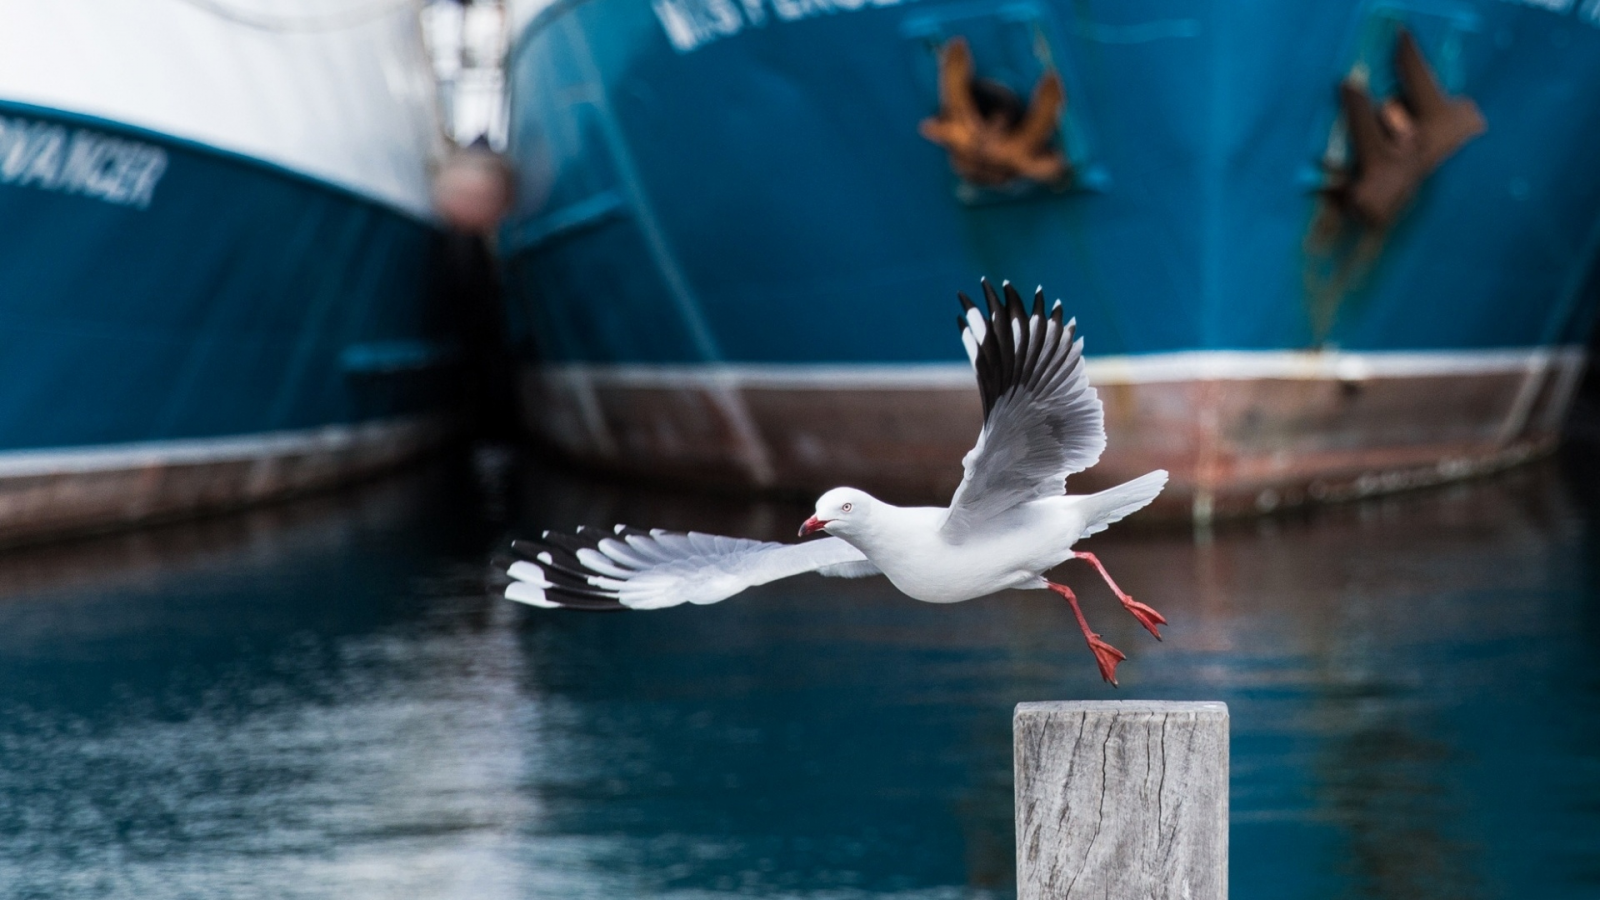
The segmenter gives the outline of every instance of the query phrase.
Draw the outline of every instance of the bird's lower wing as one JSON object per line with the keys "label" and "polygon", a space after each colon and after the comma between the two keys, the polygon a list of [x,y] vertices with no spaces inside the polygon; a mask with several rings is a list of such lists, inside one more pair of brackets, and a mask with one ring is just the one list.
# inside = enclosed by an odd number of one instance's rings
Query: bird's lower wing
{"label": "bird's lower wing", "polygon": [[513,542],[513,549],[519,558],[505,570],[512,580],[505,590],[506,598],[535,606],[600,610],[653,609],[679,605],[716,603],[755,585],[809,572],[835,577],[866,577],[880,572],[860,551],[836,536],[798,544],[783,544],[689,532],[643,531],[618,525],[611,532],[581,527],[572,535],[546,531],[539,540]]}

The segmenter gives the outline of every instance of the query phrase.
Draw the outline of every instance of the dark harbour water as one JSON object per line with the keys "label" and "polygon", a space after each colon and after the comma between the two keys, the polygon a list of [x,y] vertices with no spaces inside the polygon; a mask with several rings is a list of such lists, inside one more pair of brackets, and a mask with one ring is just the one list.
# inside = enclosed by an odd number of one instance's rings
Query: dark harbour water
{"label": "dark harbour water", "polygon": [[807,510],[609,486],[486,453],[462,455],[365,488],[254,513],[0,556],[0,898],[154,898],[956,898],[1012,895],[1011,705],[1026,699],[1145,697],[1227,700],[1233,720],[1233,898],[1600,898],[1600,485],[1600,455],[1574,456],[1482,483],[1195,534],[1117,529],[1090,542],[1125,587],[1173,620],[1166,644],[1145,637],[1085,568],[1066,568],[1097,628],[1129,654],[1120,693],[1102,686],[1065,605],[1043,593],[1014,594],[946,608],[915,604],[878,583],[797,579],[713,607],[611,615],[544,612],[489,599],[481,587],[487,559],[511,534],[543,527],[618,521],[787,537]]}

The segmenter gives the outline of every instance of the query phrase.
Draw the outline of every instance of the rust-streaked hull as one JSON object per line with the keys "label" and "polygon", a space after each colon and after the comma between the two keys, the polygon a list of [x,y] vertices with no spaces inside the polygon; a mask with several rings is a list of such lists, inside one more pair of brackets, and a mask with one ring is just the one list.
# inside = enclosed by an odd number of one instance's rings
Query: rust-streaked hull
{"label": "rust-streaked hull", "polygon": [[[1458,354],[1367,354],[1184,355],[1178,360],[1093,359],[1090,374],[1105,404],[1109,447],[1099,466],[1073,480],[1074,493],[1099,489],[1159,467],[1171,471],[1172,481],[1157,506],[1169,515],[1243,515],[1311,501],[1344,499],[1467,477],[1521,462],[1552,449],[1584,361],[1580,350]],[[528,367],[522,380],[525,419],[537,435],[579,462],[653,476],[748,489],[811,492],[846,483],[904,502],[942,502],[953,491],[982,419],[978,397],[965,366],[893,367]]]}
{"label": "rust-streaked hull", "polygon": [[335,486],[401,464],[439,445],[450,434],[451,422],[443,414],[423,414],[347,425],[223,438],[138,443],[57,450],[0,453],[0,547],[237,508]]}

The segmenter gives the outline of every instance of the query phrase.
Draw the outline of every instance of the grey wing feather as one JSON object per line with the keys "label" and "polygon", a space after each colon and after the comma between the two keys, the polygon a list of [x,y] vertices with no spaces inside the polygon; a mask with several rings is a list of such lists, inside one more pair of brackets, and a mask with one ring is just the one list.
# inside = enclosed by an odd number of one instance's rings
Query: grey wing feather
{"label": "grey wing feather", "polygon": [[1003,303],[986,280],[983,285],[988,308],[988,318],[963,294],[962,338],[976,371],[986,419],[976,444],[963,460],[964,477],[953,498],[943,532],[952,539],[961,540],[979,524],[1022,503],[1063,494],[1067,477],[1095,465],[1105,448],[1104,413],[1096,392],[1089,383],[1074,320],[1063,322],[1059,302],[1046,314],[1042,290],[1035,293],[1032,312],[1025,310],[1015,288],[1005,283]]}
{"label": "grey wing feather", "polygon": [[860,560],[840,563],[821,567],[817,569],[817,573],[827,577],[848,578],[854,579],[882,574],[882,570],[870,560],[864,558]]}
{"label": "grey wing feather", "polygon": [[545,532],[539,540],[513,542],[513,549],[520,558],[506,569],[512,580],[505,590],[506,598],[536,606],[603,610],[664,608],[685,603],[706,604],[718,602],[753,586],[810,571],[835,577],[863,577],[879,571],[858,549],[835,536],[793,545],[688,532],[644,531],[619,525],[611,531],[581,528],[572,534]]}

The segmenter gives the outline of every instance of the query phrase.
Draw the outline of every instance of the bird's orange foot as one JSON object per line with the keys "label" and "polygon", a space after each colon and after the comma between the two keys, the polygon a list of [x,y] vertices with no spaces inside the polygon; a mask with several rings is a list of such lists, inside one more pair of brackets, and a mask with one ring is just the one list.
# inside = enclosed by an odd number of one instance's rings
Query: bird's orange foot
{"label": "bird's orange foot", "polygon": [[1095,656],[1100,673],[1105,681],[1115,686],[1117,685],[1115,674],[1117,664],[1126,659],[1125,655],[1092,631],[1080,607],[1074,592],[1066,585],[1045,581],[1046,587],[1062,596],[1070,605],[1082,632],[1091,650]]}
{"label": "bird's orange foot", "polygon": [[1157,611],[1148,605],[1135,600],[1130,596],[1123,595],[1119,598],[1125,608],[1158,640],[1162,640],[1162,636],[1159,631],[1157,626],[1167,624],[1167,620]]}
{"label": "bird's orange foot", "polygon": [[1088,644],[1095,656],[1100,673],[1103,679],[1114,686],[1118,684],[1115,675],[1117,664],[1126,659],[1125,654],[1100,638],[1098,634],[1090,634],[1088,638]]}
{"label": "bird's orange foot", "polygon": [[1151,607],[1135,600],[1118,586],[1095,555],[1087,552],[1075,552],[1072,557],[1089,562],[1097,571],[1125,608],[1158,640],[1163,639],[1156,626],[1167,624],[1167,620],[1161,614]]}

